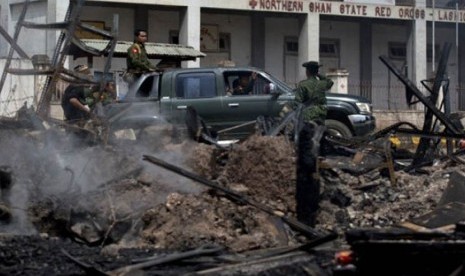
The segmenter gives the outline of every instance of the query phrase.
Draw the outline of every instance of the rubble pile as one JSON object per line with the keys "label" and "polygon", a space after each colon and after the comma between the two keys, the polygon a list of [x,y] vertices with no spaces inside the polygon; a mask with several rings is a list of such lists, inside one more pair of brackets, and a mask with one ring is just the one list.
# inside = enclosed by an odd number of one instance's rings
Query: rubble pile
{"label": "rubble pile", "polygon": [[[296,153],[292,143],[282,137],[254,136],[227,149],[186,141],[155,148],[129,147],[97,146],[69,149],[64,145],[68,142],[64,136],[48,133],[60,147],[53,148],[44,141],[42,132],[40,139],[30,133],[17,139],[8,139],[18,134],[14,131],[4,132],[0,138],[3,159],[1,166],[9,166],[14,179],[9,202],[13,215],[12,223],[0,225],[2,233],[39,234],[43,237],[65,238],[88,246],[103,248],[103,252],[111,251],[114,256],[126,249],[182,251],[207,245],[219,245],[229,252],[242,252],[299,245],[308,240],[289,228],[278,216],[272,216],[252,206],[157,166],[142,161],[142,155],[149,153],[159,156],[197,175],[271,208],[278,214],[295,217],[295,171]],[[435,208],[447,184],[450,172],[464,169],[447,161],[442,161],[431,167],[423,167],[421,175],[396,171],[397,182],[393,184],[383,171],[376,168],[366,173],[355,175],[348,170],[334,168],[320,169],[321,199],[316,226],[317,230],[339,233],[339,242],[343,245],[344,231],[359,227],[382,227],[395,225],[426,213]]]}
{"label": "rubble pile", "polygon": [[157,248],[167,248],[177,250],[199,247],[203,245],[221,245],[235,252],[241,252],[263,248],[270,248],[288,245],[287,237],[280,232],[281,223],[249,206],[239,206],[227,199],[206,194],[196,195],[182,195],[178,193],[173,193],[168,196],[167,202],[144,213],[142,220],[145,224],[142,233],[143,240]]}
{"label": "rubble pile", "polygon": [[[335,168],[320,170],[321,196],[320,206],[316,228],[323,230],[335,231],[342,236],[345,231],[351,228],[364,227],[380,227],[393,226],[431,211],[435,208],[447,184],[451,171],[462,169],[459,165],[444,161],[428,167],[424,167],[421,174],[417,173],[407,173],[400,170],[396,171],[396,183],[391,183],[389,178],[382,170],[374,169],[364,174],[354,175],[351,171]],[[235,146],[228,155],[227,160],[211,146],[201,145],[197,147],[201,153],[194,155],[196,162],[191,162],[196,170],[205,176],[216,180],[220,183],[251,197],[287,214],[295,215],[295,149],[284,137],[273,137],[253,136],[241,144]]]}
{"label": "rubble pile", "polygon": [[444,167],[446,163],[438,166],[424,167],[428,174],[411,174],[401,171],[396,172],[397,181],[394,186],[387,177],[383,177],[376,171],[356,177],[337,169],[323,174],[322,181],[323,190],[318,219],[319,226],[326,229],[332,229],[341,234],[349,228],[364,227],[384,227],[397,225],[402,222],[422,215],[433,210],[436,206],[448,182],[450,171],[458,169],[454,167]]}

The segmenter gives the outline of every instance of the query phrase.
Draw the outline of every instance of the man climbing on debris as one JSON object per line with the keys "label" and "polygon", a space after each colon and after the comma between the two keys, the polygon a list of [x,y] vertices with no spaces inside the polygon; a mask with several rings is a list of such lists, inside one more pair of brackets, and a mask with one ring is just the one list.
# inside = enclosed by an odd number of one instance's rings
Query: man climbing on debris
{"label": "man climbing on debris", "polygon": [[137,29],[134,33],[135,37],[134,42],[127,50],[127,70],[123,77],[123,79],[129,83],[136,81],[143,73],[155,71],[156,67],[149,61],[145,47],[145,44],[148,39],[147,31],[142,29]]}
{"label": "man climbing on debris", "polygon": [[[86,103],[86,98],[91,92],[93,88],[88,85],[70,84],[63,93],[61,105],[63,109],[64,113],[65,119],[68,123],[78,123],[82,121],[91,117],[91,108]],[[79,65],[74,68],[74,72],[81,74],[90,75],[90,69],[85,65]]]}

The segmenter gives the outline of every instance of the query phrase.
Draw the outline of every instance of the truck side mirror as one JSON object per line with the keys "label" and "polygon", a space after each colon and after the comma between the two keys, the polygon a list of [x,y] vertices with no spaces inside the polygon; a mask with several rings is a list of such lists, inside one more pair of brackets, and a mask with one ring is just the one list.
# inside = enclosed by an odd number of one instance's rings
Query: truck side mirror
{"label": "truck side mirror", "polygon": [[280,94],[279,91],[274,83],[269,83],[269,92],[271,96],[272,94],[272,99],[276,99],[278,98]]}

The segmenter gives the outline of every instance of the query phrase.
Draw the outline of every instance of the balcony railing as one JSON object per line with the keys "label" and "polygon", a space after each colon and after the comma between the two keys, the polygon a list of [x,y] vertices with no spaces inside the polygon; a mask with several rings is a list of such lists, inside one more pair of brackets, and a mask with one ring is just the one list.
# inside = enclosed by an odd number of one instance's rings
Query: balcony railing
{"label": "balcony railing", "polygon": [[[374,109],[389,110],[393,111],[398,110],[408,110],[413,108],[407,104],[405,88],[403,84],[397,81],[390,85],[367,82],[353,82],[349,81],[348,86],[349,90],[349,94],[358,95],[365,97],[371,100]],[[461,111],[465,110],[465,96],[460,96],[465,94],[465,82],[458,85],[451,85],[449,88],[451,112]],[[421,85],[416,87],[426,96],[430,93],[426,88]],[[423,105],[420,102],[419,105]]]}

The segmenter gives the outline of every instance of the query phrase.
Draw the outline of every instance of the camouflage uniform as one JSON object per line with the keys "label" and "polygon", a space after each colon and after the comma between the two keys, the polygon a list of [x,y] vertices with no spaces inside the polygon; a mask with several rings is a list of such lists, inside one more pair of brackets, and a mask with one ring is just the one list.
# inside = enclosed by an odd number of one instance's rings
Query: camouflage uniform
{"label": "camouflage uniform", "polygon": [[153,71],[157,68],[149,61],[146,50],[144,44],[138,42],[134,42],[127,50],[127,66],[128,72],[138,75],[148,71]]}
{"label": "camouflage uniform", "polygon": [[103,104],[101,105],[106,105],[112,103],[114,100],[113,96],[108,92],[104,90],[105,91],[99,92],[94,92],[88,91],[86,94],[85,104],[89,106],[92,110],[99,101]]}
{"label": "camouflage uniform", "polygon": [[321,76],[318,77],[314,76],[310,76],[308,79],[301,81],[298,85],[295,98],[295,101],[299,103],[303,103],[308,106],[303,109],[302,115],[304,122],[317,121],[323,124],[327,114],[326,99],[325,92],[332,87],[333,81],[325,77]]}

